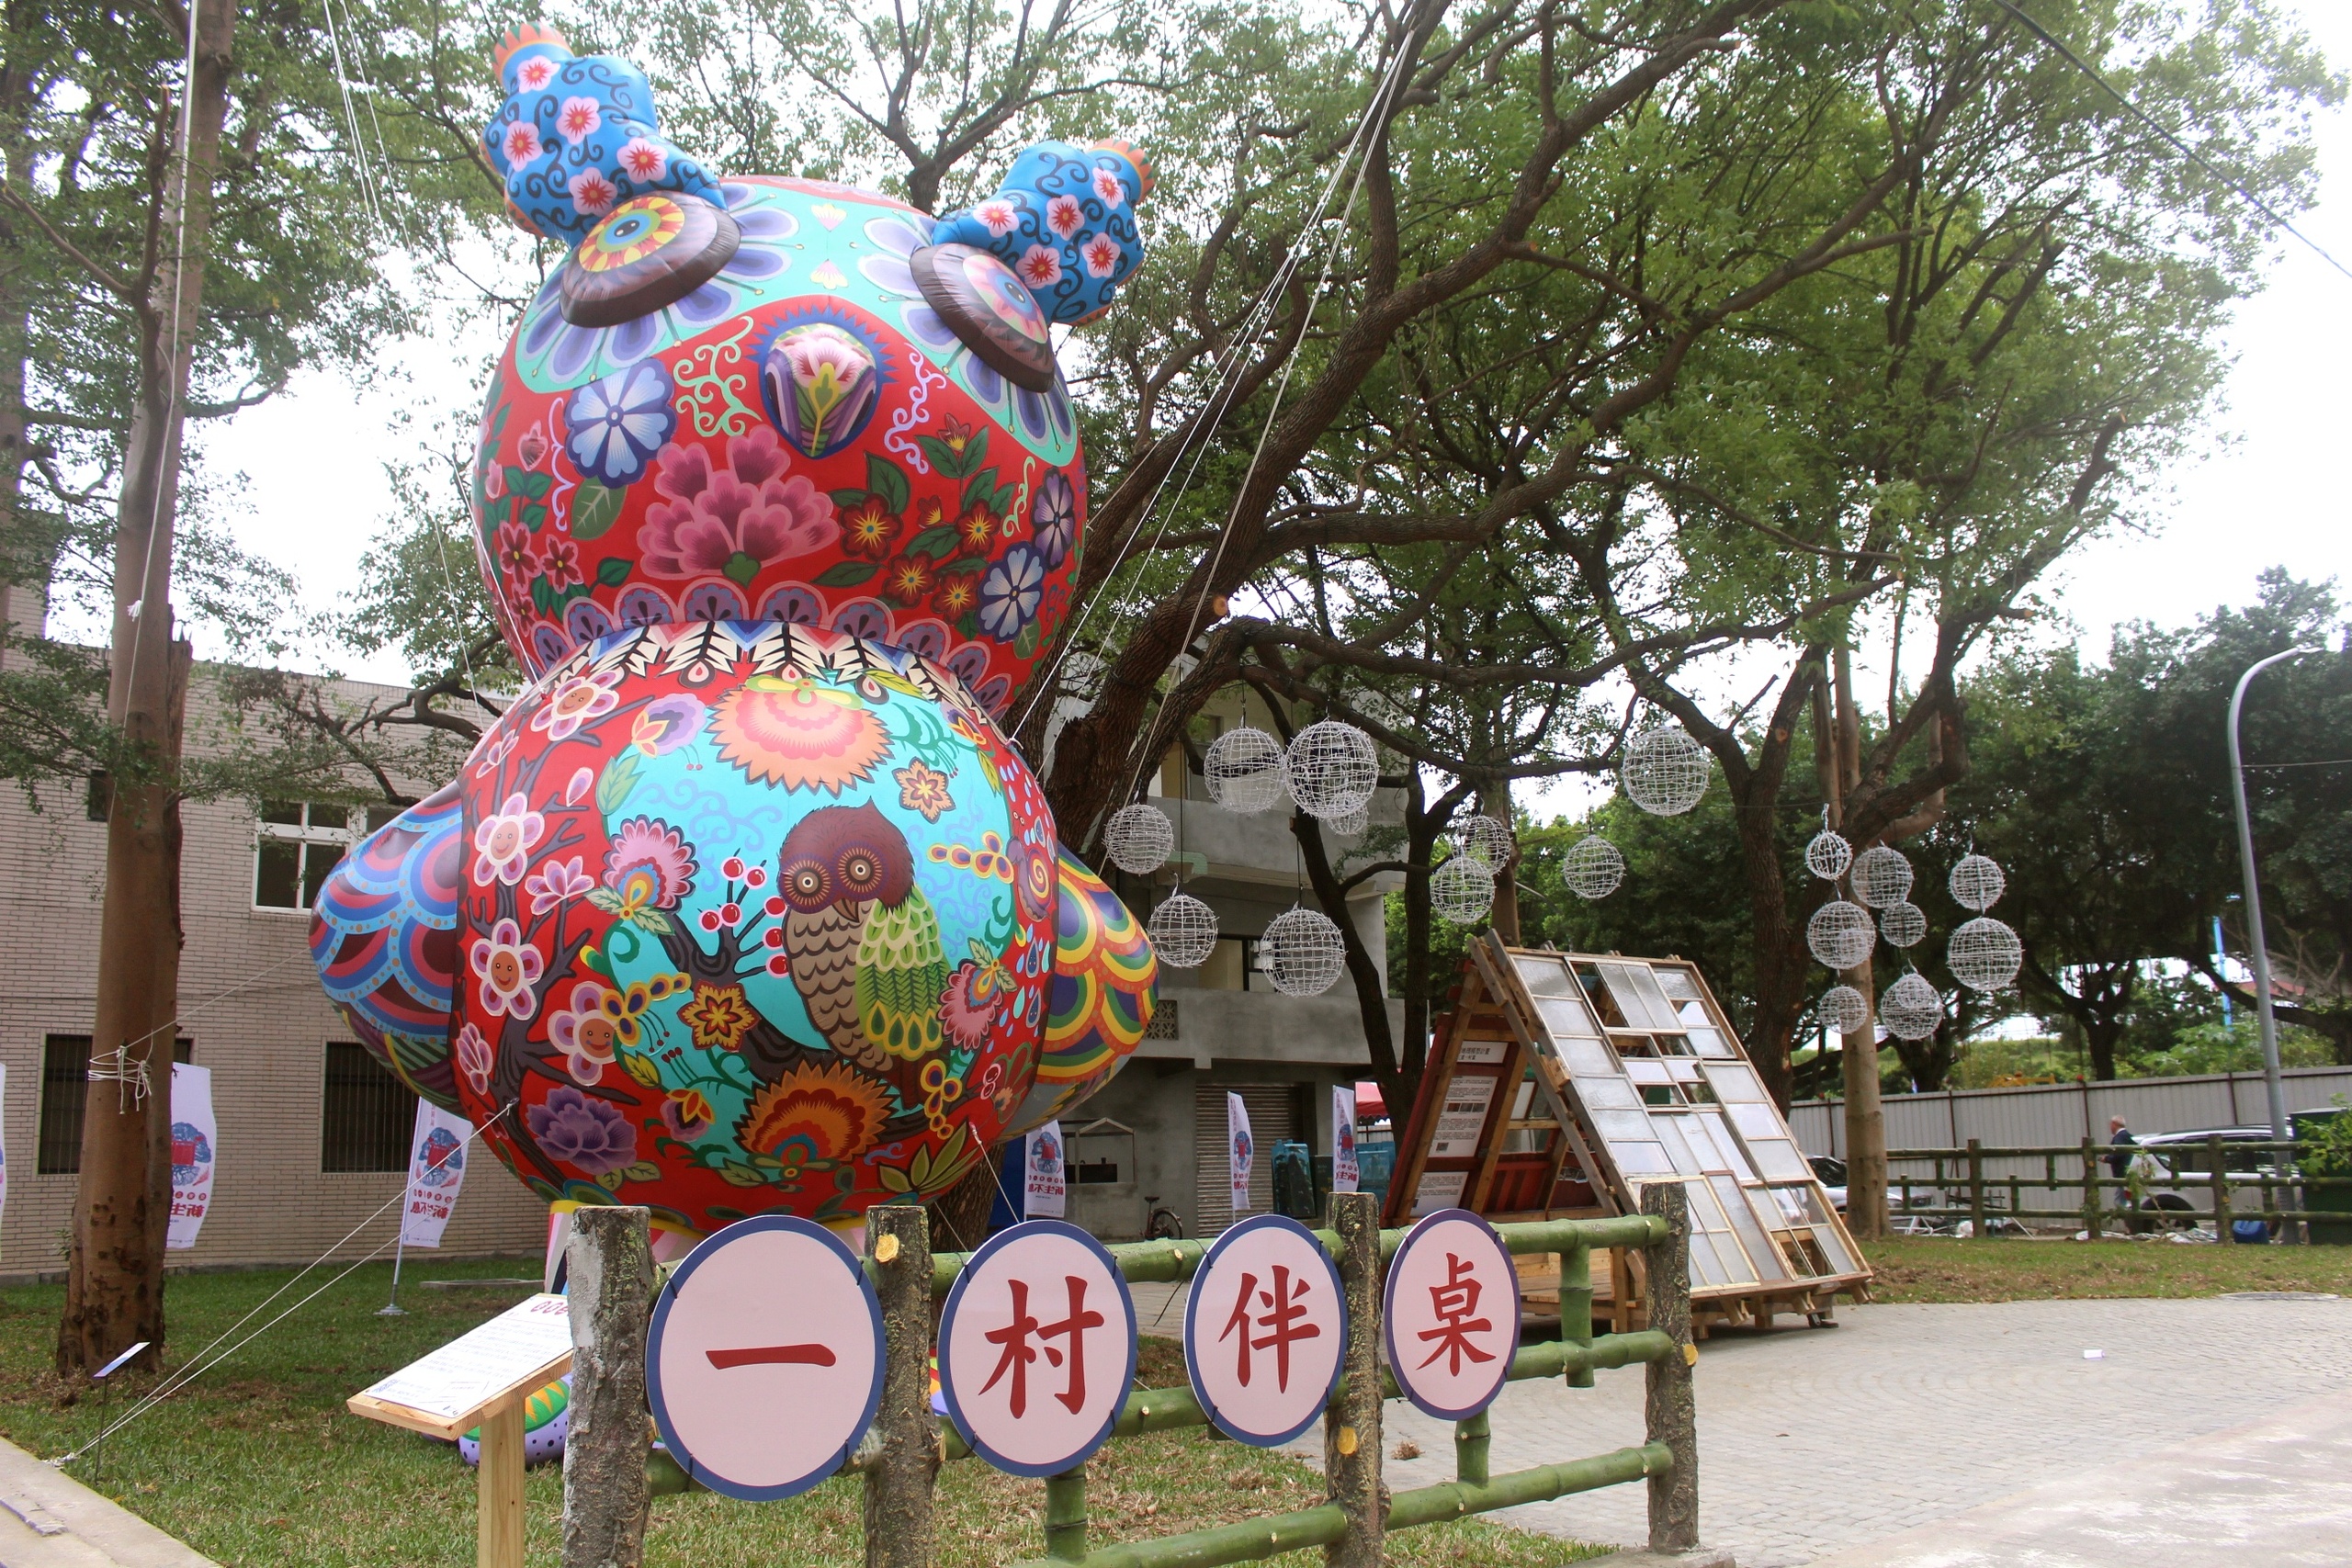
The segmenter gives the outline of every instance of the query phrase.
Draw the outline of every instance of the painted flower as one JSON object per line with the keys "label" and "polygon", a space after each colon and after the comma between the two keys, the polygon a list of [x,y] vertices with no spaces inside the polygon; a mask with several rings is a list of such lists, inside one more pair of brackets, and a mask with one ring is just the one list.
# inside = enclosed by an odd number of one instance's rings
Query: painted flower
{"label": "painted flower", "polygon": [[1058,195],[1049,198],[1046,204],[1046,218],[1047,227],[1059,237],[1067,240],[1077,231],[1083,220],[1082,209],[1078,198],[1069,195]]}
{"label": "painted flower", "polygon": [[548,444],[546,436],[536,426],[518,438],[516,451],[523,466],[526,468],[535,468],[546,454]]}
{"label": "painted flower", "polygon": [[854,695],[810,680],[754,676],[716,704],[711,728],[722,759],[743,771],[751,782],[791,789],[826,790],[837,795],[853,784],[865,782],[889,751],[892,741],[878,717]]}
{"label": "painted flower", "polygon": [[492,1015],[528,1019],[537,1010],[537,999],[532,988],[543,972],[543,958],[537,949],[525,943],[518,925],[511,919],[500,919],[492,927],[490,934],[472,942],[469,954],[471,972],[481,980],[481,998],[483,1010]]}
{"label": "painted flower", "polygon": [[666,154],[660,145],[639,136],[625,143],[617,154],[620,166],[635,182],[647,183],[661,179],[666,171]]}
{"label": "painted flower", "polygon": [[518,67],[517,76],[520,91],[534,92],[543,89],[552,79],[555,73],[554,62],[543,55],[532,58]]}
{"label": "painted flower", "polygon": [[701,731],[708,711],[699,699],[684,694],[668,694],[650,700],[634,720],[630,744],[646,756],[661,756],[678,750],[692,742]]}
{"label": "painted flower", "polygon": [[498,768],[520,742],[520,732],[511,728],[498,727],[477,744],[474,772],[475,778],[486,778]]}
{"label": "painted flower", "polygon": [[585,580],[581,570],[578,547],[575,541],[560,536],[548,538],[539,552],[541,570],[552,591],[559,593],[574,585],[583,583]]}
{"label": "painted flower", "polygon": [[649,981],[632,981],[621,991],[605,989],[595,1003],[599,1016],[619,1045],[634,1047],[643,1039],[644,1026],[652,1007],[685,989],[689,982],[684,974],[669,973],[653,976]]}
{"label": "painted flower", "polygon": [[583,873],[583,857],[575,856],[567,861],[551,861],[537,874],[524,881],[524,891],[530,896],[532,915],[541,916],[562,904],[583,896],[595,886],[594,879]]}
{"label": "painted flower", "polygon": [[1019,222],[1019,211],[1013,203],[1001,197],[991,197],[979,202],[973,209],[973,215],[994,237],[1001,238],[1013,230]]}
{"label": "painted flower", "polygon": [[1046,565],[1035,550],[1025,545],[1016,545],[989,568],[979,586],[978,612],[981,627],[998,642],[1012,642],[1035,616],[1041,598]]}
{"label": "painted flower", "polygon": [[511,886],[521,878],[530,852],[545,834],[546,825],[543,815],[530,809],[526,796],[520,792],[510,795],[497,811],[488,814],[478,823],[472,840],[477,853],[470,872],[475,886],[487,887],[497,882]]}
{"label": "painted flower", "polygon": [[899,804],[904,807],[921,814],[926,821],[935,823],[944,813],[955,807],[948,787],[949,775],[928,766],[918,758],[892,774],[899,788]]}
{"label": "painted flower", "polygon": [[958,622],[974,609],[978,602],[978,576],[968,572],[958,572],[944,576],[932,602],[936,612],[952,625]]}
{"label": "painted flower", "polygon": [[841,536],[829,500],[806,476],[784,477],[789,459],[775,431],[763,424],[728,442],[728,468],[714,471],[707,447],[664,446],[652,483],[664,501],[650,505],[637,541],[646,571],[656,578],[686,579],[718,573],[746,587],[767,566],[832,545]]}
{"label": "painted flower", "polygon": [[672,1091],[660,1108],[660,1114],[665,1128],[673,1138],[690,1142],[707,1132],[717,1117],[707,1099],[697,1089],[684,1089]]}
{"label": "painted flower", "polygon": [[869,493],[856,506],[843,509],[839,514],[842,547],[848,554],[877,561],[888,558],[902,527],[901,520],[890,512],[880,497]]}
{"label": "painted flower", "polygon": [[692,999],[682,1008],[678,1018],[689,1029],[694,1044],[704,1049],[738,1050],[749,1032],[759,1023],[759,1016],[749,1003],[741,986],[719,987],[696,986]]}
{"label": "painted flower", "polygon": [[556,128],[570,145],[576,147],[602,124],[601,107],[594,98],[583,96],[566,97],[557,112]]}
{"label": "painted flower", "polygon": [[937,437],[959,458],[965,452],[974,434],[973,428],[960,421],[951,418],[943,422]]}
{"label": "painted flower", "polygon": [[614,1061],[619,1038],[617,1028],[605,1014],[603,1004],[613,992],[600,983],[582,981],[574,986],[566,1007],[549,1013],[548,1021],[548,1041],[571,1059],[573,1077],[583,1083],[594,1083],[601,1076],[602,1066]]}
{"label": "painted flower", "polygon": [[503,139],[502,149],[510,167],[518,167],[538,159],[546,152],[535,126],[530,121],[517,120],[507,127]]}
{"label": "painted flower", "polygon": [[875,1144],[888,1113],[889,1096],[886,1087],[861,1075],[847,1063],[836,1060],[819,1066],[805,1064],[761,1089],[735,1125],[736,1138],[743,1149],[781,1161],[788,1179],[804,1170],[830,1168],[865,1151]]}
{"label": "painted flower", "polygon": [[600,217],[610,211],[617,199],[618,192],[612,181],[599,170],[590,169],[572,175],[567,183],[574,209],[584,216]]}
{"label": "painted flower", "polygon": [[480,1027],[469,1021],[461,1026],[454,1041],[456,1062],[477,1095],[487,1095],[495,1060],[492,1049]]}
{"label": "painted flower", "polygon": [[618,705],[617,685],[622,672],[616,669],[567,677],[532,716],[531,728],[546,733],[551,741],[561,741],[571,737],[582,724],[610,713]]}
{"label": "painted flower", "polygon": [[1040,243],[1029,246],[1019,259],[1017,268],[1020,277],[1033,290],[1041,290],[1057,283],[1063,276],[1064,266],[1060,249]]}
{"label": "painted flower", "polygon": [[603,884],[616,897],[621,912],[634,912],[648,908],[673,908],[692,893],[697,864],[680,830],[662,821],[640,815],[621,823],[614,831],[605,859]]}
{"label": "painted flower", "polygon": [[675,432],[677,416],[672,402],[673,380],[656,358],[649,358],[591,382],[572,393],[566,406],[566,448],[577,468],[612,489],[637,480]]}
{"label": "painted flower", "polygon": [[938,573],[934,562],[924,555],[906,554],[896,558],[888,564],[882,575],[883,591],[902,606],[914,607],[929,598],[937,582]]}
{"label": "painted flower", "polygon": [[585,766],[576,768],[567,784],[563,797],[564,806],[575,807],[587,796],[594,785],[595,775],[593,770]]}
{"label": "painted flower", "polygon": [[819,321],[786,330],[762,356],[763,385],[786,441],[810,457],[821,457],[842,448],[862,430],[878,400],[882,378],[874,350],[858,336],[832,321]]}
{"label": "painted flower", "polygon": [[1075,536],[1075,499],[1072,485],[1060,470],[1048,473],[1041,482],[1030,513],[1030,526],[1035,545],[1048,569],[1058,568],[1069,556]]}
{"label": "painted flower", "polygon": [[624,1169],[637,1162],[637,1133],[621,1111],[569,1086],[552,1089],[544,1103],[526,1109],[526,1124],[544,1153],[593,1177]]}
{"label": "painted flower", "polygon": [[1122,182],[1110,170],[1098,168],[1092,175],[1092,186],[1095,196],[1108,208],[1114,210],[1125,204],[1125,193]]}
{"label": "painted flower", "polygon": [[1107,233],[1100,233],[1086,241],[1080,247],[1080,253],[1090,276],[1100,278],[1111,276],[1116,270],[1123,255],[1122,246]]}
{"label": "painted flower", "polygon": [[502,523],[498,528],[493,559],[500,573],[508,582],[526,581],[538,573],[538,561],[528,530],[518,523]]}
{"label": "painted flower", "polygon": [[965,553],[976,556],[985,556],[1002,530],[1003,519],[985,503],[976,502],[958,517],[956,523],[957,536]]}
{"label": "painted flower", "polygon": [[984,1044],[1003,991],[1012,982],[1001,964],[991,959],[985,964],[972,959],[960,964],[952,976],[940,1002],[939,1016],[947,1037],[959,1048],[975,1051]]}

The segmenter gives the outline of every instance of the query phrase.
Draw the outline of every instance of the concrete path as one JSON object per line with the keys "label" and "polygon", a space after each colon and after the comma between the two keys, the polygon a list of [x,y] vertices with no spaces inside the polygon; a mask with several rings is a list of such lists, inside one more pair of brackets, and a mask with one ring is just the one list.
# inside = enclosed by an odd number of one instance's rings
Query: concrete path
{"label": "concrete path", "polygon": [[216,1563],[89,1488],[9,1443],[0,1439],[0,1568],[220,1568]]}

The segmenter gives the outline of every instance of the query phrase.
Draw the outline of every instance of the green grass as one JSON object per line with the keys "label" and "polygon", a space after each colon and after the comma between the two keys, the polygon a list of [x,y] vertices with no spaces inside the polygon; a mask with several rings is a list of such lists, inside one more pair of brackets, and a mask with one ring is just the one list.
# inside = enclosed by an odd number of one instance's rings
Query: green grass
{"label": "green grass", "polygon": [[[474,1561],[474,1476],[449,1446],[346,1414],[346,1396],[520,1300],[526,1287],[429,1290],[423,1280],[520,1275],[528,1263],[410,1265],[402,1282],[403,1319],[373,1316],[388,1295],[389,1266],[367,1266],[71,1467],[71,1472],[215,1559],[237,1568],[469,1564]],[[1092,1543],[1149,1538],[1319,1503],[1320,1472],[1293,1459],[1188,1431],[1114,1442],[1089,1467]],[[817,1568],[862,1562],[858,1483],[838,1479],[786,1504],[747,1504],[707,1494],[656,1500],[648,1543],[648,1568],[763,1562]],[[0,1291],[0,1436],[45,1459],[86,1442],[110,1415],[104,1401],[77,1396],[49,1370],[62,1285]],[[944,1470],[938,1490],[939,1568],[976,1568],[1040,1556],[1043,1486],[965,1461]],[[1475,1519],[1392,1536],[1388,1560],[1401,1568],[1553,1568],[1604,1551]],[[190,1357],[289,1277],[276,1271],[175,1277],[168,1289],[170,1364]],[[541,1466],[527,1478],[529,1562],[558,1562],[560,1467]],[[1184,1381],[1173,1342],[1145,1339],[1138,1378],[1153,1387]],[[145,1378],[111,1394],[111,1414],[122,1414],[154,1380]],[[322,1272],[278,1301],[273,1314],[325,1278]]]}
{"label": "green grass", "polygon": [[2161,1240],[2083,1243],[1995,1237],[1984,1239],[1900,1237],[1864,1246],[1876,1277],[1871,1288],[1873,1301],[1901,1303],[1940,1303],[2086,1298],[2211,1296],[2243,1291],[2309,1291],[2352,1295],[2352,1247],[2182,1245]]}

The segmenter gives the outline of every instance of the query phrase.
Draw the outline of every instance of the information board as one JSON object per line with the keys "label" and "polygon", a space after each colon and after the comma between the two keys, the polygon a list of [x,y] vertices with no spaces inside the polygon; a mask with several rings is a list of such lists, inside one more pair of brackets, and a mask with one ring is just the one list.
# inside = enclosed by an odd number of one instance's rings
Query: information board
{"label": "information board", "polygon": [[507,1398],[525,1396],[568,1371],[573,1348],[566,1299],[560,1295],[540,1293],[395,1372],[349,1399],[353,1413],[452,1439],[472,1426],[483,1411]]}

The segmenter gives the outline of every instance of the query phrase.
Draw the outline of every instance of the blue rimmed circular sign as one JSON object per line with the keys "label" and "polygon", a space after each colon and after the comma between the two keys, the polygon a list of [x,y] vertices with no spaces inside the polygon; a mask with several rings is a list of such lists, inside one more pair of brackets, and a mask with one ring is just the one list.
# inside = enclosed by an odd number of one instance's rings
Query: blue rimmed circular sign
{"label": "blue rimmed circular sign", "polygon": [[1430,1213],[1408,1232],[1390,1263],[1384,1298],[1383,1327],[1388,1361],[1402,1391],[1420,1410],[1435,1417],[1461,1421],[1482,1411],[1500,1393],[1519,1343],[1521,1311],[1516,1269],[1507,1246],[1492,1225],[1470,1210],[1452,1209]]}
{"label": "blue rimmed circular sign", "polygon": [[1184,1329],[1184,1354],[1190,1385],[1214,1426],[1231,1438],[1255,1446],[1274,1447],[1300,1437],[1319,1418],[1342,1372],[1348,1322],[1340,1275],[1320,1241],[1305,1225],[1287,1216],[1260,1214],[1228,1227],[1208,1251],[1190,1287]]}
{"label": "blue rimmed circular sign", "polygon": [[1110,1253],[1088,1233],[1059,1220],[1036,1220],[1012,1226],[986,1242],[961,1270],[944,1303],[938,1337],[938,1368],[943,1399],[952,1422],[977,1453],[1001,1471],[1034,1478],[1059,1473],[1083,1461],[1107,1442],[1133,1381],[1136,1355],[1135,1311],[1126,1283]]}
{"label": "blue rimmed circular sign", "polygon": [[865,1433],[878,1405],[885,1365],[884,1328],[877,1299],[856,1255],[825,1227],[795,1216],[765,1214],[729,1225],[698,1245],[676,1269],[653,1314],[648,1353],[648,1394],[657,1429],[677,1461],[697,1481],[719,1493],[748,1500],[776,1500],[802,1494],[836,1472]]}

